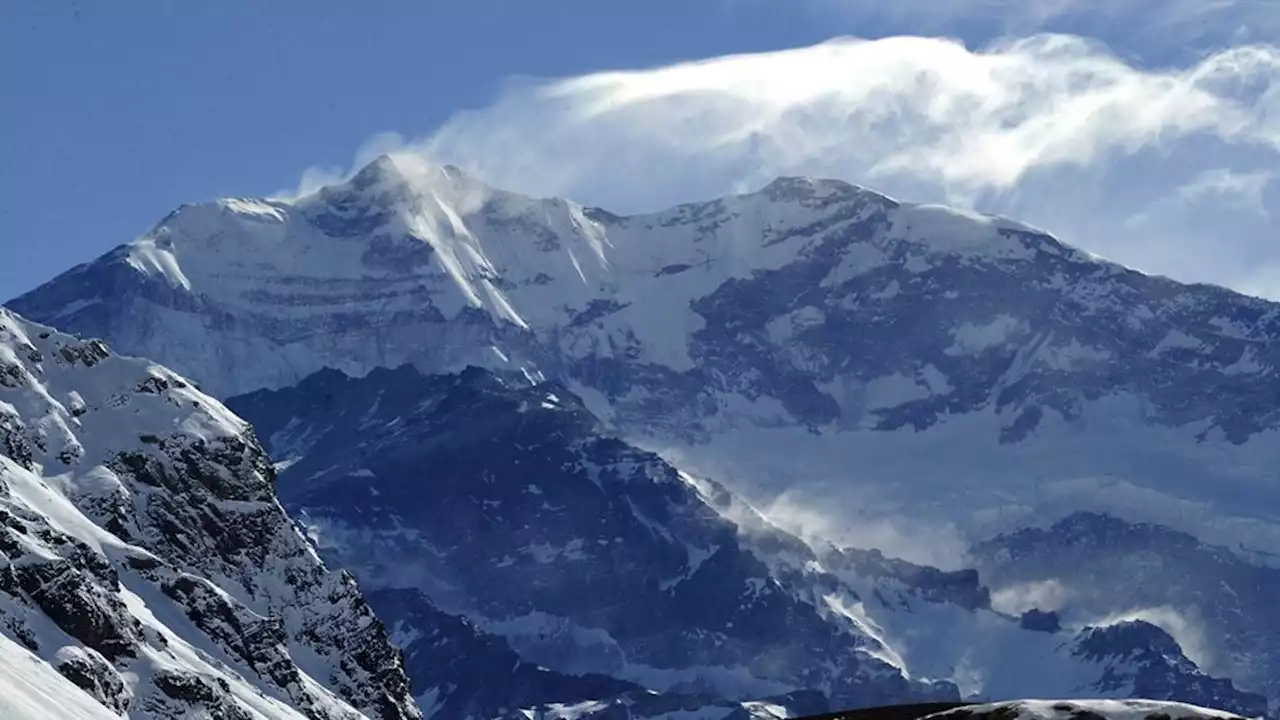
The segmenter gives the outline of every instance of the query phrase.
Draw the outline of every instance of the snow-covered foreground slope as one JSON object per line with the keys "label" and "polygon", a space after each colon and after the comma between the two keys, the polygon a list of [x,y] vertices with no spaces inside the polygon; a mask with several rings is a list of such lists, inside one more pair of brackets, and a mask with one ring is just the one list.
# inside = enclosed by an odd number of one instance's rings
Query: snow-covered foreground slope
{"label": "snow-covered foreground slope", "polygon": [[[882,553],[803,541],[779,529],[719,484],[683,473],[658,457],[610,437],[577,397],[554,381],[529,388],[474,368],[459,375],[427,377],[407,366],[354,379],[332,370],[318,373],[292,388],[231,398],[228,405],[253,423],[281,465],[279,495],[330,562],[352,569],[406,651],[408,668],[424,709],[440,708],[440,717],[464,717],[459,709],[540,706],[559,693],[560,704],[593,701],[609,712],[611,697],[645,700],[633,717],[662,717],[661,708],[701,706],[706,718],[734,712],[733,703],[764,702],[801,714],[816,702],[836,708],[936,699],[1075,695],[1173,698],[1262,715],[1265,699],[1203,674],[1163,629],[1144,622],[1084,623],[1001,612],[975,571],[946,572],[885,557]],[[555,671],[538,675],[520,662]],[[471,657],[463,672],[453,657]]]}
{"label": "snow-covered foreground slope", "polygon": [[968,706],[926,716],[932,720],[1233,720],[1240,716],[1211,709],[1181,703],[1159,702],[1139,700],[1118,701],[1114,700],[1020,700],[982,705]]}
{"label": "snow-covered foreground slope", "polygon": [[0,685],[0,706],[49,718],[62,707],[66,717],[89,718],[124,713],[133,718],[215,717],[220,718],[407,719],[421,716],[411,698],[400,655],[347,574],[327,570],[275,501],[272,468],[247,425],[173,372],[150,362],[114,356],[101,341],[82,342],[0,310],[0,632],[6,681]]}

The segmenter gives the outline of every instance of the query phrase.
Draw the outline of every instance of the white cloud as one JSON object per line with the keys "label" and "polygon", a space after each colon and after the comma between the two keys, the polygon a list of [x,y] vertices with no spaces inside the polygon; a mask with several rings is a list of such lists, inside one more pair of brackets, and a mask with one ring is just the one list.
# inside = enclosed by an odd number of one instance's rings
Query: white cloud
{"label": "white cloud", "polygon": [[[1272,274],[1280,259],[1269,209],[1278,200],[1269,173],[1280,157],[1280,50],[1263,45],[1228,48],[1178,68],[1155,70],[1124,62],[1094,42],[1063,35],[1041,35],[973,50],[954,40],[898,36],[871,41],[848,38],[790,51],[725,57],[631,72],[610,72],[510,87],[489,107],[458,114],[427,138],[400,145],[400,151],[459,166],[498,186],[539,195],[562,195],[620,212],[646,210],[763,185],[779,174],[804,174],[840,177],[908,199],[946,202],[1016,216],[1095,252],[1140,269],[1276,295],[1280,288]],[[395,137],[382,137],[377,149],[397,147]]]}
{"label": "white cloud", "polygon": [[991,597],[991,607],[997,611],[1013,615],[1021,615],[1031,610],[1050,612],[1062,610],[1066,605],[1072,594],[1057,578],[1046,580],[1020,583],[993,590]]}
{"label": "white cloud", "polygon": [[821,10],[834,21],[847,23],[861,34],[940,34],[959,37],[977,46],[999,36],[1024,36],[1040,32],[1052,32],[1096,38],[1134,60],[1155,65],[1194,60],[1206,51],[1255,42],[1273,42],[1280,37],[1280,0],[895,0],[809,0],[810,6]]}

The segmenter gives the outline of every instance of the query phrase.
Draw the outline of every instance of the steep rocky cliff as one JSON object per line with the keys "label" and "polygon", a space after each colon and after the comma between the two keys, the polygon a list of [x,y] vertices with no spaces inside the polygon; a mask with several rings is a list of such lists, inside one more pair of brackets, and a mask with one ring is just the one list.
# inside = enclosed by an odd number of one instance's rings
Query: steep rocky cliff
{"label": "steep rocky cliff", "polygon": [[0,630],[110,710],[137,718],[204,716],[230,719],[303,716],[319,720],[370,718],[405,720],[421,717],[411,698],[400,655],[348,573],[328,570],[283,512],[274,495],[274,470],[248,425],[173,372],[151,362],[116,356],[100,340],[80,341],[0,309]]}

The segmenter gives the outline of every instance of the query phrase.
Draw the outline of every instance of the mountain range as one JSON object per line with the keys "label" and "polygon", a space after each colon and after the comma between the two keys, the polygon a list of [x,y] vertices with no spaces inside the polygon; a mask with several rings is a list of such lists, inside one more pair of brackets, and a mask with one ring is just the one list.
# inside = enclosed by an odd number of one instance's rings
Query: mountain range
{"label": "mountain range", "polygon": [[[1184,285],[1105,262],[1014,221],[899,201],[841,181],[784,177],[755,192],[634,217],[492,189],[454,169],[383,156],[343,183],[294,201],[230,199],[181,207],[144,235],[9,302],[0,402],[6,464],[22,526],[4,551],[14,569],[54,556],[96,582],[91,599],[41,603],[19,577],[8,591],[28,629],[7,634],[112,710],[173,702],[160,685],[124,678],[144,658],[155,667],[148,632],[169,634],[228,664],[183,664],[231,709],[262,696],[315,717],[642,717],[770,718],[897,702],[1028,697],[1136,697],[1184,701],[1256,717],[1280,708],[1280,646],[1268,610],[1280,594],[1275,372],[1280,306],[1215,287]],[[129,656],[111,656],[61,623],[62,605],[101,601],[102,615],[140,624]],[[195,625],[178,628],[150,609],[155,588]],[[73,524],[32,501],[42,487],[79,514]],[[63,373],[63,347],[99,358],[81,375]],[[271,626],[271,662],[254,655],[259,626]],[[93,671],[67,671],[72,654]]]}

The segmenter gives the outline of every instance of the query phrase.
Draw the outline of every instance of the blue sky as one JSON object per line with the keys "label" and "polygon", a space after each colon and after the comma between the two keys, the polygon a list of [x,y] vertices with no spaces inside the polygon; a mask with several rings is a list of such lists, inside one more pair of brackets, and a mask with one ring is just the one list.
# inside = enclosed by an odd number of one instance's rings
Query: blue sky
{"label": "blue sky", "polygon": [[295,181],[302,167],[347,162],[362,141],[383,130],[424,134],[459,109],[484,106],[512,76],[560,76],[607,68],[655,65],[681,59],[809,44],[830,36],[829,16],[774,5],[666,0],[627,4],[592,0],[425,2],[318,2],[110,3],[23,0],[7,5],[0,35],[0,92],[6,110],[0,114],[0,243],[7,261],[0,265],[0,299],[9,297],[141,233],[179,203],[230,195],[266,194]]}
{"label": "blue sky", "polygon": [[[1280,164],[1280,95],[1271,90],[1280,62],[1271,45],[1280,17],[1276,0],[1223,0],[1212,5],[1186,0],[765,0],[317,2],[104,3],[24,0],[8,5],[0,31],[0,298],[10,297],[136,236],[178,204],[229,195],[259,195],[342,176],[376,149],[394,149],[460,165],[491,182],[537,194],[561,194],[627,211],[751,187],[783,173],[831,174],[909,198],[947,202],[1024,217],[1096,252],[1141,268],[1277,296],[1280,259],[1271,207],[1280,208],[1271,175]],[[921,37],[858,42],[902,33]]]}

